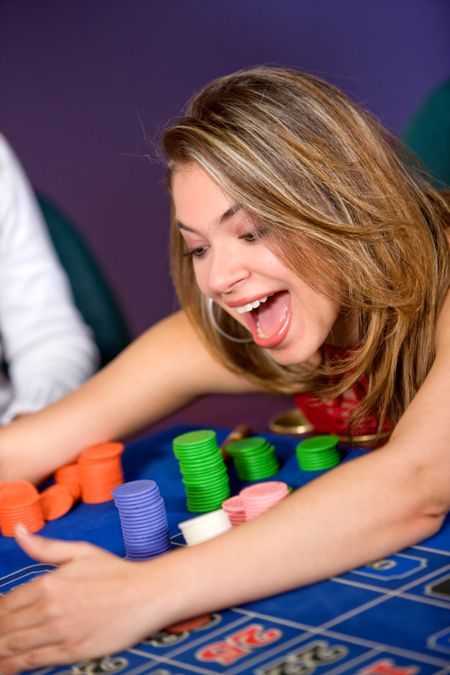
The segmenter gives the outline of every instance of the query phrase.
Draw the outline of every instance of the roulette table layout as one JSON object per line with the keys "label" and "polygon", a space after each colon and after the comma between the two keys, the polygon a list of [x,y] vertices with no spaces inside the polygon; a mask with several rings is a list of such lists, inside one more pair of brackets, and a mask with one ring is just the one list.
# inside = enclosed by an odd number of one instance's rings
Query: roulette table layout
{"label": "roulette table layout", "polygon": [[[53,673],[151,673],[157,675],[231,673],[254,673],[258,675],[295,675],[356,673],[385,675],[450,674],[450,517],[439,533],[415,546],[335,578],[277,596],[183,622],[153,635],[128,650],[93,660],[33,672],[49,675]],[[157,482],[167,508],[171,547],[186,545],[177,524],[196,515],[188,512],[179,466],[172,450],[172,439],[196,427],[182,425],[127,443],[122,458],[125,480],[151,479]],[[89,541],[121,556],[126,555],[118,512],[112,500],[101,504],[78,503],[68,514],[45,525],[42,535],[64,539]],[[51,565],[34,563],[21,551],[12,538],[0,536],[0,594],[51,570]],[[314,478],[321,472],[300,470],[295,451],[298,440],[291,437],[265,434],[273,445],[281,468],[271,480],[284,481],[295,490]],[[231,467],[229,471],[232,494],[236,494],[246,485]],[[342,461],[350,461],[365,450],[341,448]],[[226,437],[228,429],[215,429],[219,443]]]}

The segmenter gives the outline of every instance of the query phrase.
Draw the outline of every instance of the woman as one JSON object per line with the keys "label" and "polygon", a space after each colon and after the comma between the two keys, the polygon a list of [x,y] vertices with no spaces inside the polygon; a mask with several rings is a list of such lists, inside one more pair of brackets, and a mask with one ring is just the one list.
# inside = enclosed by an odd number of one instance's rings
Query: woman
{"label": "woman", "polygon": [[[341,93],[321,80],[289,70],[259,68],[218,79],[194,97],[184,117],[164,136],[173,204],[172,245],[173,276],[184,310],[158,324],[74,395],[0,436],[1,478],[22,477],[37,480],[74,457],[86,445],[130,433],[202,394],[262,390],[296,392],[301,405],[312,407],[340,400],[329,418],[353,434],[369,427],[380,435],[394,429],[383,447],[321,476],[260,517],[213,540],[136,566],[87,544],[56,542],[18,531],[17,542],[38,561],[61,564],[60,569],[9,594],[0,601],[0,671],[4,673],[92,657],[124,648],[166,625],[191,616],[309,584],[385,556],[437,532],[450,506],[449,420],[450,312],[448,297],[448,206],[383,129]],[[36,441],[31,453],[27,442],[31,434]]]}

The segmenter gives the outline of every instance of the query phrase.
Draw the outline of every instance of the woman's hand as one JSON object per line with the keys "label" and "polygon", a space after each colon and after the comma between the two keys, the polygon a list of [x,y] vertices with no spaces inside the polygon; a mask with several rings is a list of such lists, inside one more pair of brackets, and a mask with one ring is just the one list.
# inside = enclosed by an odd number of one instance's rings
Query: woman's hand
{"label": "woman's hand", "polygon": [[87,543],[72,543],[48,539],[29,533],[19,525],[16,536],[17,542],[27,554],[38,561],[60,565],[58,569],[13,590],[0,599],[0,672],[5,675],[43,666],[71,663],[78,660],[101,656],[122,650],[168,624],[170,620],[165,621],[164,610],[165,602],[159,603],[156,589],[144,589],[144,568],[147,574],[152,563],[129,563],[105,551]]}

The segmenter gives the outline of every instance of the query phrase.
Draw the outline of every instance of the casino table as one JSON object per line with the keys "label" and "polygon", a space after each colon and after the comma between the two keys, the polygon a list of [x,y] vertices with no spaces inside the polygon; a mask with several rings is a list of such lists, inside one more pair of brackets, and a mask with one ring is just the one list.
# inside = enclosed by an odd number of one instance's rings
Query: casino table
{"label": "casino table", "polygon": [[[391,675],[438,674],[450,673],[450,520],[448,519],[439,533],[418,545],[338,577],[278,596],[211,614],[150,636],[141,643],[125,651],[94,660],[35,672],[46,673],[149,673],[164,675],[187,673],[255,673],[259,675],[330,674],[353,673]],[[127,443],[123,457],[125,480],[148,478],[156,480],[166,503],[173,547],[185,544],[176,524],[194,515],[188,513],[178,464],[172,452],[172,439],[195,427],[182,425]],[[88,540],[123,557],[124,549],[117,509],[112,502],[93,505],[79,503],[67,516],[46,524],[42,534],[63,539]],[[33,562],[20,550],[12,539],[0,536],[0,593],[5,594],[13,587],[50,571],[52,566]],[[296,490],[319,474],[300,471],[295,453],[296,439],[267,434],[267,438],[275,444],[281,468],[275,479],[285,481]],[[245,486],[230,469],[230,481],[233,495]],[[350,461],[365,451],[342,448],[343,461]],[[216,429],[219,443],[227,436],[227,429]]]}

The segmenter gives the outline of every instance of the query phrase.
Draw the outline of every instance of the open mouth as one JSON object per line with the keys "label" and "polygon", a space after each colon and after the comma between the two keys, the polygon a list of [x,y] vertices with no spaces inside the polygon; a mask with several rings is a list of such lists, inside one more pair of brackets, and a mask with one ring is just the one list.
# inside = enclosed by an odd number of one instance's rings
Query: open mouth
{"label": "open mouth", "polygon": [[291,316],[291,310],[290,295],[288,291],[281,291],[265,297],[247,305],[238,308],[238,312],[244,315],[247,325],[251,332],[254,342],[260,346],[267,348],[272,348],[278,346],[284,339],[287,333],[289,327]]}

